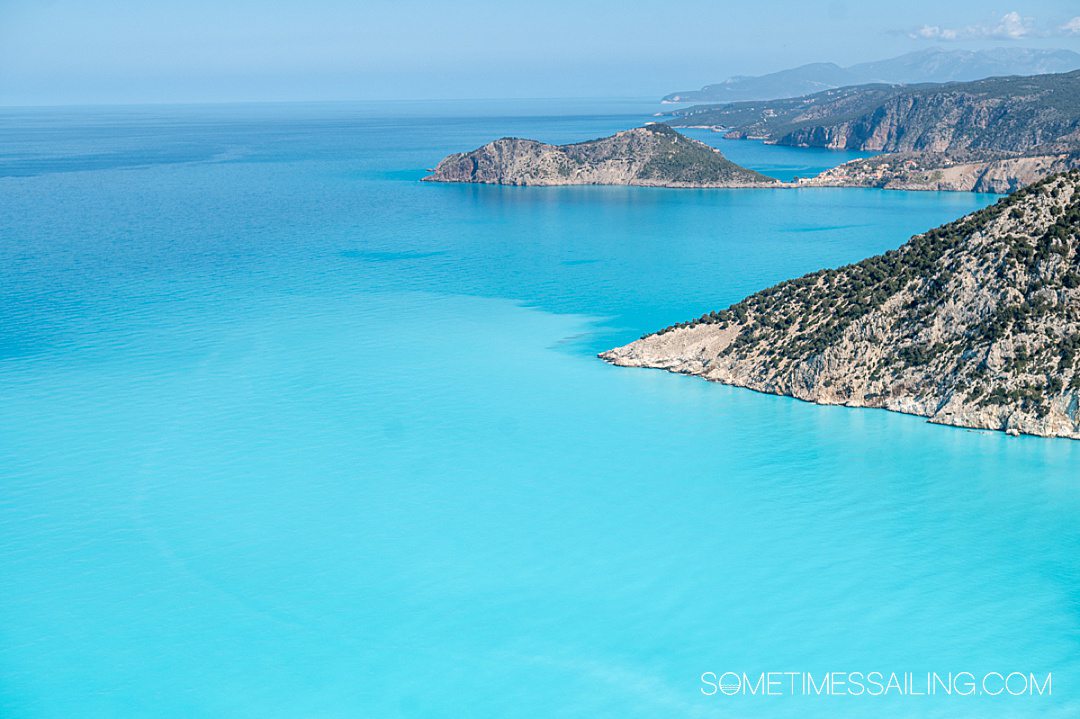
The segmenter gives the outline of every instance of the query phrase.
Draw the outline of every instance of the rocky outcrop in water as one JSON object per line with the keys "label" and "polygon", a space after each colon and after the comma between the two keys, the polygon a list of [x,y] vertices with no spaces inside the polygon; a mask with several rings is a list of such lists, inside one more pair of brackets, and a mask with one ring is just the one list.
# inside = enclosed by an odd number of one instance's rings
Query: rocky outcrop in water
{"label": "rocky outcrop in water", "polygon": [[450,155],[439,163],[425,181],[523,185],[572,185],[589,184],[716,188],[776,186],[778,181],[742,167],[726,159],[718,150],[681,134],[666,125],[652,124],[621,132],[612,136],[581,143],[557,146],[526,139],[502,138],[470,152]]}
{"label": "rocky outcrop in water", "polygon": [[1048,178],[965,218],[914,237],[899,249],[835,270],[824,270],[769,288],[723,310],[668,328],[600,356],[620,366],[657,368],[818,403],[881,408],[928,417],[933,423],[1080,439],[1080,171]]}

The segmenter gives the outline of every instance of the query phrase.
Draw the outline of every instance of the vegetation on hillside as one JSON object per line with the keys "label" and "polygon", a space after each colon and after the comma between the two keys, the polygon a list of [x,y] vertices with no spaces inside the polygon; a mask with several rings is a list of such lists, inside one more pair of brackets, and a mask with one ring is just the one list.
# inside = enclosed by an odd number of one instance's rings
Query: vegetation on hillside
{"label": "vegetation on hillside", "polygon": [[[838,269],[823,270],[767,288],[725,309],[665,328],[656,334],[704,324],[738,328],[737,337],[721,352],[724,357],[760,356],[764,372],[783,372],[799,364],[805,365],[843,342],[853,341],[848,332],[861,320],[860,332],[880,333],[891,341],[870,372],[875,382],[917,367],[950,386],[943,389],[961,392],[980,406],[1014,403],[1041,416],[1047,411],[1047,400],[1066,390],[1080,389],[1080,291],[1080,211],[1080,189],[1073,189],[1064,203],[1064,188],[1078,188],[1080,170],[1041,181],[964,218],[916,236],[900,248]],[[983,312],[941,318],[940,314],[955,296],[974,282],[998,299]],[[1022,381],[1009,383],[997,381],[986,360],[995,345],[1008,353],[1001,371]],[[989,224],[1006,217],[1010,222],[1009,234],[988,231]]]}
{"label": "vegetation on hillside", "polygon": [[732,136],[764,138],[778,144],[845,147],[851,149],[964,151],[969,150],[1018,152],[1057,142],[1076,144],[1080,139],[1074,135],[1080,130],[1080,71],[1023,77],[996,77],[972,82],[912,85],[865,85],[840,88],[798,98],[764,102],[747,102],[716,106],[698,106],[679,112],[671,124],[678,126],[710,125],[726,128]]}
{"label": "vegetation on hillside", "polygon": [[737,165],[726,158],[716,149],[681,134],[667,125],[655,123],[598,139],[558,146],[520,138],[502,138],[470,152],[451,155],[444,159],[426,180],[433,181],[536,185],[541,184],[627,184],[669,186],[715,187],[756,186],[779,183],[774,179]]}

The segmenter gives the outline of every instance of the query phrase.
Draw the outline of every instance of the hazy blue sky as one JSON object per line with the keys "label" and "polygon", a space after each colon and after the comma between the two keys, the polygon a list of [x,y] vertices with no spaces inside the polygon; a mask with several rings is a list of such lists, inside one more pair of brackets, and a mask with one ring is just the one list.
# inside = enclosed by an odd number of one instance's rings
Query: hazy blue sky
{"label": "hazy blue sky", "polygon": [[728,2],[724,0],[588,0],[518,3],[511,0],[459,0],[452,2],[395,0],[0,0],[0,104],[26,104],[254,100],[618,96],[657,96],[670,91],[697,87],[733,74],[757,74],[811,61],[849,63],[882,58],[937,44],[958,47],[1019,46],[1080,48],[1080,1],[1048,0],[994,5],[978,0],[913,0],[885,3],[857,0]]}

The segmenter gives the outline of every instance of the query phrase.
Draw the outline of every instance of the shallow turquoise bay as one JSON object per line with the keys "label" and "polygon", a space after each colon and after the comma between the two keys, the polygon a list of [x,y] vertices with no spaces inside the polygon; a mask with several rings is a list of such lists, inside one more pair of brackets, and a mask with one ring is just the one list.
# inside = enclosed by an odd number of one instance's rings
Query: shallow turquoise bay
{"label": "shallow turquoise bay", "polygon": [[[719,308],[780,280],[896,247],[910,235],[995,201],[993,196],[840,189],[699,191],[609,187],[540,188],[434,185],[417,181],[443,155],[507,134],[567,143],[639,124],[653,108],[627,102],[258,106],[5,111],[0,134],[0,716],[9,717],[999,717],[1074,717],[1080,712],[1079,444],[931,426],[918,418],[877,411],[821,407],[658,372],[608,367],[593,355],[659,327]],[[1050,697],[704,697],[699,674],[726,671],[1054,672]],[[744,143],[729,154],[765,172],[800,174],[847,158]]]}

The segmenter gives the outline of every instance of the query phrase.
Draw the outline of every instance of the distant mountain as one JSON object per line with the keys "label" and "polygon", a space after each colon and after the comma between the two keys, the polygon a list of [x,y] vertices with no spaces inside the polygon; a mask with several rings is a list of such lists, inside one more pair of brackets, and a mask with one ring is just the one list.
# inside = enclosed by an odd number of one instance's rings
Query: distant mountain
{"label": "distant mountain", "polygon": [[709,85],[700,90],[672,93],[664,98],[664,102],[732,102],[796,97],[838,87],[871,83],[902,84],[933,82],[969,81],[995,76],[1059,73],[1080,69],[1080,53],[1067,50],[1050,50],[1019,48],[1003,48],[975,51],[932,48],[885,60],[842,67],[833,63],[815,63],[760,76],[737,76],[720,83]]}
{"label": "distant mountain", "polygon": [[673,93],[663,98],[663,102],[728,102],[785,98],[806,95],[828,89],[866,83],[857,74],[834,63],[815,63],[760,76],[737,76],[720,83],[706,86],[700,90]]}

